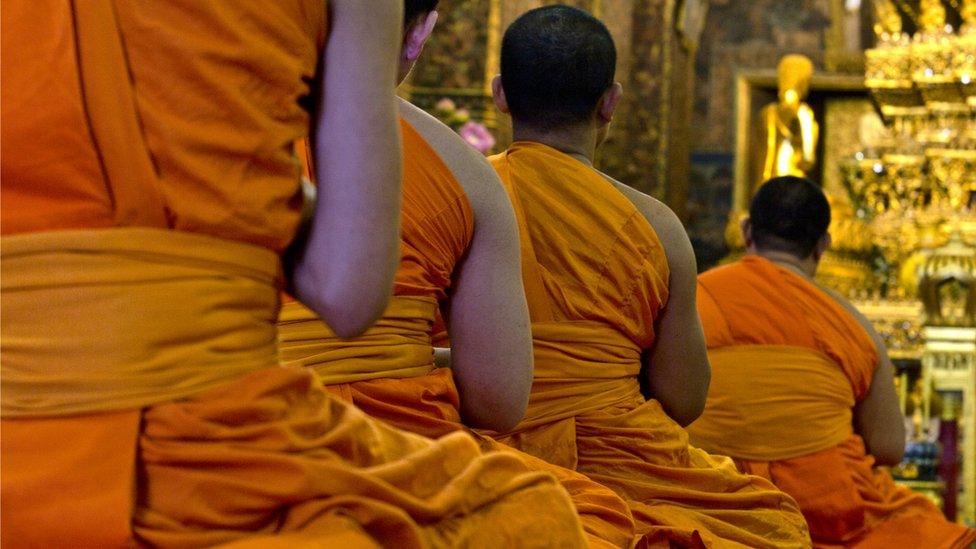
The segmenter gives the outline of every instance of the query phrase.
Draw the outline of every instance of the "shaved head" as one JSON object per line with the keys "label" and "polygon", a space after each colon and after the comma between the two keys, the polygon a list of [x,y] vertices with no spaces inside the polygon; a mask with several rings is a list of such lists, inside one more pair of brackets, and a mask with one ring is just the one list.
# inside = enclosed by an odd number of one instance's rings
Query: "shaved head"
{"label": "shaved head", "polygon": [[784,176],[771,179],[761,186],[750,204],[750,219],[753,240],[758,249],[782,251],[803,258],[810,256],[819,241],[827,232],[831,219],[830,206],[821,188],[808,179],[791,176]]}
{"label": "shaved head", "polygon": [[588,122],[594,114],[602,96],[614,83],[616,52],[614,42],[607,28],[597,19],[580,9],[559,5],[538,8],[523,14],[507,30],[503,38],[501,56],[501,83],[514,122],[542,130],[555,130]]}

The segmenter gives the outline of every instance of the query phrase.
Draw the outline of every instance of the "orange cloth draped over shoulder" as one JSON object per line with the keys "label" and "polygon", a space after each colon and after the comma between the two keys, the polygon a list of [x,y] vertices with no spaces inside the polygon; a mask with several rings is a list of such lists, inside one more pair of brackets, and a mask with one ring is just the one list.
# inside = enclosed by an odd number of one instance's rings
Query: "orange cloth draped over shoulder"
{"label": "orange cloth draped over shoulder", "polygon": [[699,276],[698,302],[708,344],[713,377],[704,414],[688,428],[693,442],[708,450],[732,455],[743,470],[766,477],[795,498],[807,519],[815,547],[904,547],[963,548],[976,540],[976,531],[948,522],[931,502],[921,495],[895,484],[887,471],[873,467],[874,459],[867,454],[863,440],[852,429],[852,408],[866,395],[878,363],[877,348],[860,323],[837,301],[801,276],[758,256],[748,256],[736,263],[714,269]]}
{"label": "orange cloth draped over shoulder", "polygon": [[[522,461],[503,454],[484,454],[473,438],[459,432],[434,441],[387,426],[328,394],[308,371],[278,364],[275,327],[281,283],[280,250],[291,240],[300,216],[299,169],[291,144],[307,133],[308,115],[299,103],[315,73],[326,30],[324,2],[132,2],[40,0],[2,3],[2,242],[0,246],[0,336],[3,342],[0,442],[0,537],[8,547],[201,547],[228,543],[235,547],[404,547],[503,546],[512,539],[538,540],[538,546],[579,544],[583,535],[568,497],[550,475],[529,471]],[[510,518],[545,507],[530,523]]]}
{"label": "orange cloth draped over shoulder", "polygon": [[558,465],[577,470],[617,492],[629,502],[640,533],[652,544],[698,547],[802,547],[810,545],[805,524],[794,502],[764,479],[738,473],[730,459],[712,456],[688,445],[686,432],[665,414],[658,401],[643,399],[638,383],[642,350],[653,346],[655,321],[668,299],[669,270],[665,252],[653,229],[634,205],[595,170],[568,155],[536,142],[516,142],[505,152],[490,159],[512,199],[520,228],[523,274],[533,328],[535,377],[526,419],[511,433],[494,434],[500,441]]}
{"label": "orange cloth draped over shoulder", "polygon": [[[361,337],[341,340],[311,311],[292,299],[283,306],[279,319],[279,345],[283,363],[312,368],[330,391],[349,401],[368,414],[398,428],[434,438],[464,429],[459,411],[460,397],[449,368],[434,368],[431,336],[439,303],[448,298],[456,265],[470,246],[474,228],[474,216],[464,191],[437,153],[407,121],[401,120],[403,164],[401,223],[401,259],[394,281],[394,296],[380,320]],[[515,454],[531,468],[553,474],[568,491],[577,510],[591,546],[629,547],[634,541],[634,526],[626,504],[615,494],[578,473],[552,465],[482,437],[482,448]],[[532,520],[542,509],[509,518],[513,521]]]}

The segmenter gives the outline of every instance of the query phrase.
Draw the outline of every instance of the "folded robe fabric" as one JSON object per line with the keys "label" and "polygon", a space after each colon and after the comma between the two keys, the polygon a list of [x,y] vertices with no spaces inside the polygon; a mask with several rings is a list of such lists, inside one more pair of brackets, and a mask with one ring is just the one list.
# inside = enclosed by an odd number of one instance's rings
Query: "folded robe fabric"
{"label": "folded robe fabric", "polygon": [[[340,339],[311,311],[295,301],[284,304],[279,319],[280,352],[284,363],[312,368],[331,392],[351,402],[370,415],[396,427],[433,438],[464,429],[459,412],[460,398],[449,369],[434,369],[431,333],[439,302],[450,293],[455,266],[470,245],[474,227],[473,216],[464,192],[437,154],[407,122],[401,121],[404,152],[404,170],[401,224],[401,261],[395,278],[394,295],[380,320],[361,337]],[[634,524],[626,505],[614,492],[575,472],[557,467],[480,436],[481,448],[516,456],[532,469],[553,474],[570,495],[591,546],[627,547],[634,543]],[[511,517],[514,522],[524,517]]]}
{"label": "folded robe fabric", "polygon": [[736,263],[709,271],[699,277],[698,302],[714,371],[704,414],[688,428],[693,442],[708,450],[733,456],[742,469],[768,478],[796,499],[807,519],[815,547],[967,547],[976,540],[976,531],[948,522],[931,502],[921,495],[895,484],[887,471],[877,468],[852,426],[852,409],[867,393],[879,359],[873,342],[858,321],[828,294],[800,276],[759,256],[748,256]]}
{"label": "folded robe fabric", "polygon": [[[275,278],[276,260],[260,270],[258,258],[275,255],[261,248],[185,233],[152,229],[105,229],[16,235],[3,238],[2,336],[4,340],[2,441],[3,543],[28,546],[68,543],[84,546],[123,546],[134,543],[165,547],[201,547],[283,532],[312,542],[331,535],[407,547],[443,547],[505,544],[525,536],[541,547],[580,544],[583,535],[568,497],[549,474],[530,471],[520,459],[499,453],[484,454],[473,438],[459,432],[434,441],[389,427],[327,393],[307,369],[279,367],[275,360],[276,286],[260,280]],[[49,281],[31,268],[49,258],[58,264],[55,281]],[[85,371],[92,371],[92,395],[86,395]],[[80,501],[61,504],[66,495],[80,495]],[[180,385],[178,379],[215,381]],[[44,397],[34,402],[21,396],[35,393]],[[532,516],[532,522],[512,519],[517,516]]]}
{"label": "folded robe fabric", "polygon": [[656,400],[645,401],[639,390],[640,353],[654,344],[654,322],[667,301],[669,272],[665,252],[654,231],[636,208],[596,171],[568,155],[536,142],[516,142],[504,153],[490,158],[512,199],[520,227],[523,273],[532,323],[535,354],[535,379],[526,419],[511,433],[493,433],[499,440],[552,463],[577,470],[617,492],[628,501],[637,524],[649,544],[700,547],[808,547],[807,529],[794,501],[764,479],[739,473],[729,459],[710,455],[689,445],[685,431],[668,417]]}
{"label": "folded robe fabric", "polygon": [[324,40],[325,2],[231,3],[86,1],[83,5],[43,0],[29,3],[3,3],[3,239],[0,243],[0,337],[3,341],[0,437],[0,538],[6,547],[196,547],[228,543],[235,547],[419,547],[580,546],[583,534],[566,492],[548,474],[529,471],[521,460],[500,453],[484,454],[472,437],[458,432],[436,442],[386,426],[326,392],[310,372],[277,364],[275,329],[280,283],[277,253],[292,239],[302,205],[292,143],[307,132],[308,117],[298,100],[307,93]]}

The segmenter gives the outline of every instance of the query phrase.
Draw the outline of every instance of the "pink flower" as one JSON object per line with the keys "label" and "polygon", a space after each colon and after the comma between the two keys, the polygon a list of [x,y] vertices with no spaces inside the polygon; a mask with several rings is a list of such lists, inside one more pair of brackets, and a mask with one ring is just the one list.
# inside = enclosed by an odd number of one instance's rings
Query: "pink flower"
{"label": "pink flower", "polygon": [[453,114],[457,108],[455,103],[449,98],[444,97],[435,104],[434,108],[435,112],[447,115]]}
{"label": "pink flower", "polygon": [[487,128],[483,124],[473,121],[467,121],[458,131],[461,137],[470,145],[481,153],[486,154],[494,147],[496,140]]}

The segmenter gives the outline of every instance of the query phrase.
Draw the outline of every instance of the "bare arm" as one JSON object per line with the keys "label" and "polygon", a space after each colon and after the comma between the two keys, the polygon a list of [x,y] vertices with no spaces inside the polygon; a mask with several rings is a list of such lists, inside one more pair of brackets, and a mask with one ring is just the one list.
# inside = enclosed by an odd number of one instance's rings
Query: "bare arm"
{"label": "bare arm", "polygon": [[318,185],[316,208],[305,246],[295,261],[293,280],[296,296],[316,312],[341,337],[352,337],[367,329],[383,311],[392,291],[392,283],[399,256],[399,228],[401,157],[395,98],[397,65],[401,36],[402,0],[332,0],[330,6],[330,31],[323,56],[323,72],[317,118],[313,124],[316,177]]}
{"label": "bare arm", "polygon": [[461,414],[465,425],[502,432],[510,430],[522,419],[527,405],[533,377],[532,343],[528,311],[522,284],[520,254],[517,227],[512,206],[494,171],[483,157],[471,148],[449,129],[405,101],[400,108],[402,114],[439,154],[463,187],[474,213],[474,232],[470,248],[455,268],[454,288],[445,307],[444,319],[452,342],[448,357],[460,395]]}
{"label": "bare arm", "polygon": [[874,342],[878,355],[879,363],[872,377],[871,384],[865,396],[854,408],[854,430],[864,441],[868,452],[882,465],[895,465],[901,461],[905,447],[905,433],[904,420],[894,383],[894,368],[887,354],[885,344],[868,319],[844,298],[831,289],[822,288],[855,317],[868,333]]}
{"label": "bare arm", "polygon": [[802,149],[801,153],[803,161],[808,168],[813,166],[816,161],[816,151],[819,129],[812,110],[808,105],[802,104],[798,113],[798,118],[800,129],[800,136]]}
{"label": "bare arm", "polygon": [[644,215],[655,230],[664,247],[670,269],[668,302],[657,322],[657,335],[654,345],[643,353],[645,383],[654,399],[659,401],[668,415],[682,426],[686,426],[698,418],[704,409],[711,373],[703,331],[696,307],[696,291],[697,267],[691,243],[680,221],[670,209],[660,202],[614,180],[615,186],[629,198]]}

